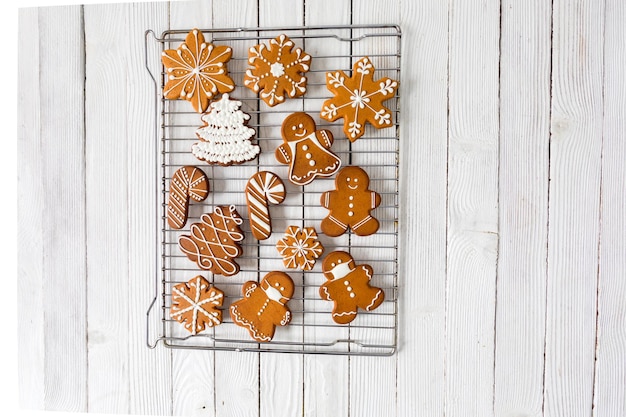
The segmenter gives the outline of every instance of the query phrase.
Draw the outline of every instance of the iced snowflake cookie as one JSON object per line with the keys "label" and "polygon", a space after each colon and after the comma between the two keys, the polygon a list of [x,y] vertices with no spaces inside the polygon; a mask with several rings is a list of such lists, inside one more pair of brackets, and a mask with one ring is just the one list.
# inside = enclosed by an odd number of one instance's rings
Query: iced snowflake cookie
{"label": "iced snowflake cookie", "polygon": [[217,164],[225,166],[242,163],[252,160],[260,153],[259,145],[252,144],[251,139],[255,134],[255,130],[245,125],[251,116],[240,110],[241,102],[233,99],[226,93],[221,96],[220,100],[211,103],[209,112],[200,117],[205,124],[197,130],[196,134],[200,141],[193,144],[191,150],[195,157],[210,164]]}
{"label": "iced snowflake cookie", "polygon": [[204,270],[208,270],[218,275],[231,276],[239,273],[239,266],[234,259],[242,254],[242,249],[239,244],[244,238],[240,225],[244,222],[233,205],[229,206],[217,206],[212,213],[202,215],[199,223],[193,223],[190,228],[191,234],[179,236],[179,246],[184,254],[192,261],[197,263],[198,267]]}
{"label": "iced snowflake cookie", "polygon": [[322,254],[324,250],[323,245],[319,242],[317,234],[313,227],[305,227],[301,228],[297,226],[292,225],[287,228],[284,237],[277,242],[276,247],[280,255],[282,255],[284,266],[291,269],[310,270],[312,269],[316,261]]}
{"label": "iced snowflake cookie", "polygon": [[165,98],[170,99],[183,99],[191,102],[196,112],[203,113],[207,108],[210,100],[218,93],[231,92],[234,88],[234,82],[228,75],[226,63],[231,58],[232,48],[225,46],[218,46],[206,42],[202,32],[196,29],[188,33],[184,42],[176,49],[168,49],[163,51],[161,59],[165,69],[166,82],[163,91]]}
{"label": "iced snowflake cookie", "polygon": [[291,98],[305,95],[307,79],[304,75],[309,69],[311,57],[299,48],[294,49],[294,42],[283,34],[269,41],[269,46],[265,44],[260,44],[250,48],[248,61],[253,67],[246,71],[244,79],[244,85],[256,93],[260,92],[260,96],[270,107],[284,102],[286,95]]}
{"label": "iced snowflake cookie", "polygon": [[213,327],[219,325],[222,321],[222,313],[221,309],[224,298],[224,293],[220,290],[210,285],[208,281],[199,275],[184,283],[178,284],[172,287],[172,304],[170,310],[170,314],[171,318],[179,322],[190,332],[194,335],[202,331],[207,327]]}
{"label": "iced snowflake cookie", "polygon": [[277,271],[269,272],[259,283],[252,281],[247,281],[242,288],[243,298],[233,303],[230,308],[230,314],[234,323],[247,329],[251,337],[259,342],[270,342],[274,335],[276,326],[285,326],[291,321],[291,313],[287,305],[294,292],[294,283],[287,274]]}
{"label": "iced snowflake cookie", "polygon": [[183,166],[175,171],[171,179],[167,207],[167,214],[168,224],[175,229],[180,229],[187,223],[188,209],[191,200],[201,202],[207,198],[209,191],[209,183],[206,174],[198,168],[191,166]]}
{"label": "iced snowflake cookie", "polygon": [[368,265],[357,265],[349,253],[342,251],[336,251],[331,253],[323,260],[322,269],[327,281],[320,287],[319,292],[322,299],[334,302],[332,313],[333,320],[339,324],[347,324],[355,319],[359,308],[368,311],[372,311],[381,305],[384,300],[384,294],[383,289],[369,285],[373,274],[373,269]]}
{"label": "iced snowflake cookie", "polygon": [[354,63],[352,77],[348,77],[343,71],[326,72],[326,82],[328,90],[335,96],[324,102],[320,113],[322,118],[332,122],[340,118],[344,118],[344,132],[350,141],[354,142],[364,134],[366,121],[378,128],[392,127],[391,113],[389,109],[383,106],[383,102],[393,97],[398,87],[398,82],[386,77],[377,80],[373,79],[375,69],[367,56]]}

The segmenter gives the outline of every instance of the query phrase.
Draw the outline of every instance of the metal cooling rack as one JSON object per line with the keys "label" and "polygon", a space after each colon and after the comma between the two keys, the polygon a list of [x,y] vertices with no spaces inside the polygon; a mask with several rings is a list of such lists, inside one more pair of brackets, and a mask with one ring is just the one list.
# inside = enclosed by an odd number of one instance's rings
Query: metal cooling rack
{"label": "metal cooling rack", "polygon": [[[261,154],[253,161],[228,167],[208,165],[192,156],[189,148],[196,141],[195,130],[203,124],[188,101],[163,99],[164,72],[160,59],[162,50],[178,48],[191,28],[166,31],[159,36],[149,29],[146,33],[146,67],[155,84],[155,129],[159,147],[157,167],[158,193],[156,216],[159,241],[156,248],[158,255],[154,299],[147,312],[147,344],[153,349],[160,342],[170,348],[315,354],[391,356],[397,349],[398,307],[398,232],[399,94],[384,103],[392,111],[393,127],[378,130],[368,125],[364,136],[351,145],[343,132],[341,120],[331,124],[321,119],[319,114],[323,101],[331,97],[325,85],[325,72],[340,69],[350,75],[354,61],[368,55],[376,69],[375,79],[386,76],[400,81],[401,31],[395,24],[273,28],[200,29],[209,43],[229,45],[234,50],[227,69],[237,88],[229,94],[243,103],[240,109],[251,116],[248,125],[257,131],[255,139],[261,148]],[[330,129],[335,139],[332,149],[342,160],[342,166],[359,165],[370,175],[370,188],[381,194],[382,202],[372,213],[381,223],[375,235],[360,237],[349,232],[333,239],[322,234],[319,225],[328,212],[319,203],[321,193],[334,188],[334,178],[319,178],[304,187],[291,184],[287,179],[287,166],[277,163],[273,152],[281,142],[280,127],[284,118],[293,111],[305,111],[316,120],[317,128]],[[301,98],[289,100],[270,108],[243,84],[248,48],[269,40],[284,33],[313,58],[307,76],[307,93]],[[234,204],[244,220],[243,256],[236,259],[242,269],[234,277],[224,277],[201,270],[184,256],[177,246],[178,235],[189,232],[189,226],[216,206]],[[274,339],[268,343],[259,343],[250,338],[247,331],[233,323],[229,314],[229,305],[241,297],[241,286],[248,280],[258,281],[273,269],[289,273],[297,287],[289,305],[293,317],[290,325],[277,327]],[[350,252],[357,264],[370,264],[375,271],[371,283],[385,290],[385,302],[373,312],[359,311],[357,318],[349,325],[338,325],[331,318],[332,303],[319,298],[318,288],[326,281],[320,269],[323,257],[336,249]],[[196,335],[190,335],[181,324],[169,318],[172,286],[189,280],[200,274],[225,293],[222,324]],[[273,233],[268,240],[258,241],[250,233],[244,191],[248,177],[260,170],[269,170],[280,176],[285,184],[287,196],[282,205],[270,206]],[[210,179],[210,196],[203,202],[190,205],[188,222],[182,230],[170,229],[164,216],[170,180],[175,170],[183,165],[199,166]],[[275,247],[288,225],[314,226],[325,249],[312,271],[286,270]]]}

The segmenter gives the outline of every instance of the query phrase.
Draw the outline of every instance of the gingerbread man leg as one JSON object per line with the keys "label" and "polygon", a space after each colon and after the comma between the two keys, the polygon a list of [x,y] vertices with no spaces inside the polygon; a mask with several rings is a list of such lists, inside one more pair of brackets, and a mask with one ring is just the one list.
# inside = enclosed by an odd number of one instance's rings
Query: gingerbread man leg
{"label": "gingerbread man leg", "polygon": [[327,236],[334,237],[339,236],[346,232],[348,225],[343,222],[332,215],[332,211],[331,214],[323,219],[320,225],[321,228]]}
{"label": "gingerbread man leg", "polygon": [[372,216],[368,215],[361,220],[351,225],[351,228],[354,233],[360,236],[365,236],[373,234],[379,229],[379,221]]}
{"label": "gingerbread man leg", "polygon": [[[337,306],[337,308],[333,309],[332,314],[333,319],[336,323],[341,324],[347,324],[351,322],[356,318],[357,314],[357,307],[353,305],[353,306]],[[344,307],[340,309],[339,307]]]}

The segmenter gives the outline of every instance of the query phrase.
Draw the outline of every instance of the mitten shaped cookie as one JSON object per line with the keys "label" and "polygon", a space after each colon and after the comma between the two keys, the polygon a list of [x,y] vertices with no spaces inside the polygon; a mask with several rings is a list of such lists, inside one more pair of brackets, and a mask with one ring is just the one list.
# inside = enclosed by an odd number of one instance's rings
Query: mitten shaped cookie
{"label": "mitten shaped cookie", "polygon": [[230,314],[234,323],[248,330],[252,338],[259,342],[269,342],[273,338],[276,326],[285,326],[291,321],[291,313],[287,305],[294,292],[294,283],[287,274],[277,271],[272,271],[263,278],[260,283],[249,281],[244,284],[242,290],[243,298],[233,303],[230,308]]}
{"label": "mitten shaped cookie", "polygon": [[289,180],[296,185],[305,185],[311,182],[317,177],[327,177],[332,175],[341,167],[341,161],[330,149],[333,142],[333,134],[327,130],[316,130],[316,124],[312,117],[303,112],[297,112],[288,116],[283,122],[281,132],[284,142],[275,150],[275,155],[278,162],[289,165]]}
{"label": "mitten shaped cookie", "polygon": [[339,324],[347,324],[355,319],[359,308],[367,311],[371,311],[379,307],[384,300],[384,291],[380,288],[371,286],[370,283],[373,273],[371,266],[367,265],[356,265],[353,258],[348,252],[336,251],[329,254],[324,260],[322,266],[323,273],[327,280],[319,289],[320,296],[325,300],[334,302],[332,313],[333,320]]}
{"label": "mitten shaped cookie", "polygon": [[322,220],[320,227],[325,235],[335,237],[341,235],[349,228],[356,234],[360,236],[370,235],[376,232],[380,226],[378,220],[371,216],[370,212],[380,205],[381,199],[379,194],[369,189],[369,176],[364,170],[356,166],[349,166],[340,170],[335,180],[335,190],[324,192],[320,198],[321,205],[330,211],[327,217]]}

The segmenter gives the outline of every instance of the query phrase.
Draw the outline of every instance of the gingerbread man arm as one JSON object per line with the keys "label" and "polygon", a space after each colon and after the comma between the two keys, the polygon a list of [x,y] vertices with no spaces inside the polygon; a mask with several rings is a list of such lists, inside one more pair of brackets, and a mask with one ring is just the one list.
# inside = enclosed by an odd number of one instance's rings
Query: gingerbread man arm
{"label": "gingerbread man arm", "polygon": [[321,298],[327,301],[332,301],[331,295],[329,294],[328,289],[328,285],[326,284],[322,284],[319,289],[319,293]]}
{"label": "gingerbread man arm", "polygon": [[332,134],[329,130],[323,129],[324,130],[319,130],[315,132],[316,136],[319,141],[324,147],[328,149],[332,146],[333,142],[334,139]]}
{"label": "gingerbread man arm", "polygon": [[248,281],[242,285],[242,294],[245,298],[249,298],[254,290],[258,287],[257,283],[253,281]]}
{"label": "gingerbread man arm", "polygon": [[371,191],[371,209],[374,209],[379,206],[381,202],[381,198],[379,194],[373,191]]}
{"label": "gingerbread man arm", "polygon": [[288,147],[283,144],[276,149],[275,154],[277,161],[283,164],[287,164],[291,162],[291,159],[290,154],[288,151]]}
{"label": "gingerbread man arm", "polygon": [[337,192],[333,191],[326,191],[321,194],[320,200],[320,204],[325,208],[330,210],[331,205],[332,207],[332,202],[334,199],[334,195]]}
{"label": "gingerbread man arm", "polygon": [[367,281],[369,282],[371,279],[373,275],[373,268],[369,265],[359,265],[359,267],[363,269],[363,270],[367,275]]}

